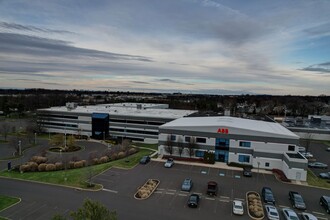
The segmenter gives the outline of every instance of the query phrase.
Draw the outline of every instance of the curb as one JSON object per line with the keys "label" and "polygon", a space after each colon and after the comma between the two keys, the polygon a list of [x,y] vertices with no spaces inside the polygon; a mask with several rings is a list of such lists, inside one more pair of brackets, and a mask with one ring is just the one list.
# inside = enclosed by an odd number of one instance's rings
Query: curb
{"label": "curb", "polygon": [[[15,198],[19,199],[19,201],[1,210],[0,211],[1,212],[2,212],[20,203],[22,200],[20,197],[14,197],[10,196],[13,198]],[[7,217],[6,219],[8,219]]]}

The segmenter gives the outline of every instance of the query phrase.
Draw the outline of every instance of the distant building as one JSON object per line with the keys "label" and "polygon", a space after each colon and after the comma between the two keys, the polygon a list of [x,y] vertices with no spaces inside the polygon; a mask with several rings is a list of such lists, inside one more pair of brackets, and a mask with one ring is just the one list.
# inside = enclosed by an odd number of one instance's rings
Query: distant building
{"label": "distant building", "polygon": [[37,111],[39,125],[45,132],[56,133],[62,133],[87,136],[97,139],[116,138],[127,138],[133,140],[151,143],[158,143],[158,127],[166,123],[175,119],[190,115],[196,111],[194,111],[169,109],[167,104],[126,103],[106,104],[90,106],[78,106],[74,103],[67,103],[66,106],[41,109]]}

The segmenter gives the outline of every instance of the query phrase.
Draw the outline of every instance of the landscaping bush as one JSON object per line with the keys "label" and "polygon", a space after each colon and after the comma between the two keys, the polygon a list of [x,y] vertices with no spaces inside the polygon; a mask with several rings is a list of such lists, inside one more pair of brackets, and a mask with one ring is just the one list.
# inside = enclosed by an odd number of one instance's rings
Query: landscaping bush
{"label": "landscaping bush", "polygon": [[38,164],[45,163],[47,162],[47,158],[46,157],[38,156],[34,156],[29,160],[32,162],[34,162]]}
{"label": "landscaping bush", "polygon": [[83,164],[83,166],[86,166],[87,165],[87,161],[85,160],[81,160]]}
{"label": "landscaping bush", "polygon": [[20,166],[20,171],[22,172],[26,172],[30,171],[30,165],[24,164]]}
{"label": "landscaping bush", "polygon": [[38,171],[42,171],[40,172],[45,171],[46,171],[46,168],[47,164],[46,163],[42,163],[38,165]]}
{"label": "landscaping bush", "polygon": [[74,163],[76,162],[72,161],[69,161],[69,168],[72,169],[74,168]]}
{"label": "landscaping bush", "polygon": [[137,151],[137,149],[135,148],[131,148],[128,150],[128,154],[131,155],[136,153]]}
{"label": "landscaping bush", "polygon": [[34,172],[38,170],[38,164],[35,162],[27,162],[27,165],[31,166],[30,167],[30,171],[33,171]]}
{"label": "landscaping bush", "polygon": [[204,152],[204,161],[205,163],[214,164],[215,162],[215,154],[212,152]]}
{"label": "landscaping bush", "polygon": [[111,162],[112,161],[117,159],[118,157],[119,156],[115,153],[113,153],[110,157]]}
{"label": "landscaping bush", "polygon": [[63,163],[61,162],[56,162],[55,165],[56,170],[62,170],[63,168]]}
{"label": "landscaping bush", "polygon": [[53,164],[47,164],[46,167],[46,171],[55,171],[56,170],[56,166]]}
{"label": "landscaping bush", "polygon": [[98,162],[100,163],[104,163],[108,162],[109,158],[108,156],[104,156],[100,158]]}
{"label": "landscaping bush", "polygon": [[125,157],[126,155],[126,153],[122,151],[118,153],[117,158],[120,159]]}
{"label": "landscaping bush", "polygon": [[95,165],[99,164],[99,159],[97,158],[93,158],[91,161],[92,165]]}
{"label": "landscaping bush", "polygon": [[84,165],[83,161],[76,161],[78,162],[74,162],[74,168],[82,168]]}

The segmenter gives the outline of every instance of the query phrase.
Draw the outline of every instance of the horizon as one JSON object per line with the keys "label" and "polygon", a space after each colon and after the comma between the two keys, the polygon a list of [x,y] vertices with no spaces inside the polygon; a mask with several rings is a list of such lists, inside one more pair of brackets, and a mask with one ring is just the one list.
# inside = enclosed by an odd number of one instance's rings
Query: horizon
{"label": "horizon", "polygon": [[133,0],[91,2],[86,0],[44,1],[2,0],[0,4],[0,88],[27,89],[37,88],[59,90],[111,91],[151,93],[171,93],[225,95],[236,95],[311,96],[330,95],[330,1],[304,1],[296,0],[288,2],[284,0],[270,2],[255,0],[249,2],[222,0],[179,0],[173,1],[152,0],[131,1]]}

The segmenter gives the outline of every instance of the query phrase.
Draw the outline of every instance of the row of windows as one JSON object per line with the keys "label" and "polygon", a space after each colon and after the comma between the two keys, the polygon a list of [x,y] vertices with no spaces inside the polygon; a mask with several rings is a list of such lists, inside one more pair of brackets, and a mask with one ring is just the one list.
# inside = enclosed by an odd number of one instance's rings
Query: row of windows
{"label": "row of windows", "polygon": [[245,147],[250,148],[251,146],[251,142],[241,141],[239,143],[240,148],[241,147]]}
{"label": "row of windows", "polygon": [[66,128],[67,126],[67,128],[71,127],[76,128],[79,126],[75,124],[66,124],[58,123],[46,122],[42,123],[45,125],[49,125],[60,126]]}
{"label": "row of windows", "polygon": [[153,125],[159,126],[164,124],[166,122],[161,122],[145,121],[134,120],[118,119],[114,119],[110,118],[110,123],[113,122],[132,124],[138,124]]}
{"label": "row of windows", "polygon": [[[198,137],[196,139],[196,143],[206,143],[206,138]],[[185,142],[189,143],[191,141],[191,137],[189,136],[185,136]],[[176,141],[176,135],[171,135],[170,139],[172,140],[170,141]]]}
{"label": "row of windows", "polygon": [[150,131],[138,130],[133,130],[125,129],[127,130],[116,128],[110,128],[109,131],[120,132],[135,133],[142,134],[157,135],[158,135],[158,132],[154,131]]}
{"label": "row of windows", "polygon": [[51,117],[55,118],[59,118],[74,119],[78,119],[78,116],[74,116],[62,115],[46,114],[40,114],[37,116],[42,117],[49,118]]}

